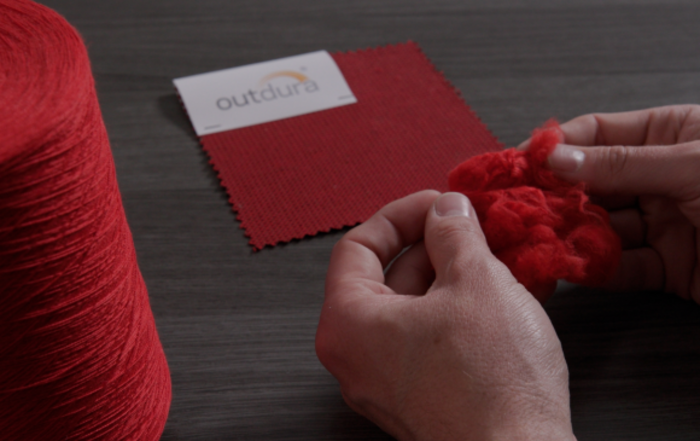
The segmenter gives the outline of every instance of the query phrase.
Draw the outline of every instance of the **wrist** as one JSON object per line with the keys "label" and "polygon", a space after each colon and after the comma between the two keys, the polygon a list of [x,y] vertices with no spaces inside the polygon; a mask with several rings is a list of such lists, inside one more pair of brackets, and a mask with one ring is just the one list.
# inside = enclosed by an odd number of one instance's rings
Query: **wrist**
{"label": "wrist", "polygon": [[527,397],[527,399],[514,400],[500,410],[496,419],[489,425],[488,434],[484,439],[490,441],[576,441],[571,424],[569,400],[567,392],[566,397],[556,400]]}
{"label": "wrist", "polygon": [[550,421],[546,422],[529,422],[516,426],[503,426],[493,431],[486,439],[489,441],[576,441],[570,422],[557,422]]}
{"label": "wrist", "polygon": [[[491,398],[471,406],[460,406],[462,412],[435,413],[436,406],[421,411],[422,418],[411,418],[407,420],[414,423],[404,427],[405,431],[391,432],[401,441],[433,441],[437,440],[446,441],[577,441],[571,425],[570,410],[567,392],[565,399],[544,401],[531,396],[519,397],[510,396],[506,402]],[[464,408],[471,408],[472,412],[464,413]],[[481,409],[474,412],[474,407]]]}

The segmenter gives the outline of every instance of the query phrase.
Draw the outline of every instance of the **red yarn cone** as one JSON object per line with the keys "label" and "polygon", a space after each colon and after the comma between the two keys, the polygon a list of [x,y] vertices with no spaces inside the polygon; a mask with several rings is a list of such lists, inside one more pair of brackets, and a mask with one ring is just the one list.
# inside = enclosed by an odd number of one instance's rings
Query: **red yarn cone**
{"label": "red yarn cone", "polygon": [[86,50],[76,31],[57,13],[29,1],[0,0],[0,440],[158,440],[162,432],[172,397],[169,372],[150,308],[146,288],[138,268],[133,243],[122,206],[106,131],[101,117]]}

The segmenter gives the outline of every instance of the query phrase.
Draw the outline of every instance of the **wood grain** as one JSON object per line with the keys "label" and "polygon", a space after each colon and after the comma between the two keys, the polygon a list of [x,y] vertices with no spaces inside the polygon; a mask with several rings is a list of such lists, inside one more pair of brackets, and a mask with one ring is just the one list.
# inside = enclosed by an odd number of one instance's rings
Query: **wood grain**
{"label": "wood grain", "polygon": [[[700,4],[693,1],[590,1],[452,0],[428,1],[224,0],[48,0],[44,3],[65,15],[85,37],[92,60],[100,101],[112,144],[125,205],[174,381],[174,400],[163,440],[382,440],[390,438],[344,405],[335,382],[317,361],[312,343],[323,294],[323,282],[330,250],[343,232],[334,232],[253,253],[178,102],[170,80],[177,77],[321,49],[349,50],[411,39],[418,42],[491,129],[507,146],[519,143],[536,126],[552,116],[563,120],[591,111],[617,111],[673,103],[700,102]],[[700,440],[700,307],[661,293],[610,294],[566,285],[546,307],[562,340],[570,368],[574,427],[579,440]]]}

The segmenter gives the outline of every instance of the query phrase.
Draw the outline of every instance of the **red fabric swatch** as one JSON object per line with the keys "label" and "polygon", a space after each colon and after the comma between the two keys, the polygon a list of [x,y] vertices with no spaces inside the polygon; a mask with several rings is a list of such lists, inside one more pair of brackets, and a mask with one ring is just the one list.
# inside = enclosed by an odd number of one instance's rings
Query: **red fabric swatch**
{"label": "red fabric swatch", "polygon": [[583,184],[575,185],[557,178],[546,166],[548,156],[563,138],[557,122],[551,121],[543,128],[534,131],[528,151],[507,150],[473,157],[461,164],[449,174],[449,188],[461,192],[469,197],[476,211],[490,248],[496,257],[506,264],[518,281],[543,303],[553,294],[558,278],[590,286],[601,285],[614,274],[621,256],[621,241],[610,225],[608,214],[603,208],[590,203]]}
{"label": "red fabric swatch", "polygon": [[502,146],[464,102],[456,91],[433,66],[415,43],[408,43],[332,55],[357,99],[355,104],[244,128],[202,136],[201,142],[229,195],[229,199],[254,249],[356,224],[367,219],[380,208],[393,200],[423,189],[447,190],[446,174],[466,158],[486,152],[500,150]]}

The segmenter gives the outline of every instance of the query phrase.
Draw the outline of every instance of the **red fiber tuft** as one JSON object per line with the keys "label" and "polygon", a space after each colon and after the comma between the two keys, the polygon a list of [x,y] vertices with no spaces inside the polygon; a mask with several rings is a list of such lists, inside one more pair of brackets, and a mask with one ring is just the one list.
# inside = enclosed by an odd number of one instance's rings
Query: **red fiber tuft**
{"label": "red fiber tuft", "polygon": [[599,286],[611,277],[617,266],[621,253],[620,239],[610,226],[607,212],[589,201],[583,184],[572,184],[556,177],[546,166],[548,156],[563,138],[559,125],[553,119],[534,131],[527,152],[511,149],[470,158],[451,171],[448,178],[450,190],[460,192],[468,196],[475,208],[492,253],[507,265],[517,279],[543,303],[553,294],[558,279],[590,286]]}

